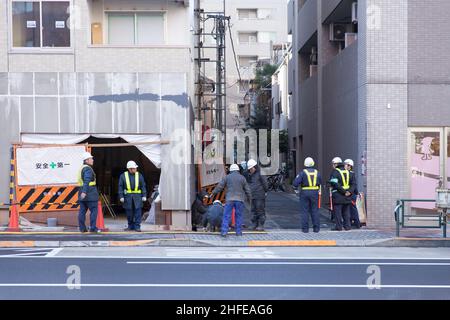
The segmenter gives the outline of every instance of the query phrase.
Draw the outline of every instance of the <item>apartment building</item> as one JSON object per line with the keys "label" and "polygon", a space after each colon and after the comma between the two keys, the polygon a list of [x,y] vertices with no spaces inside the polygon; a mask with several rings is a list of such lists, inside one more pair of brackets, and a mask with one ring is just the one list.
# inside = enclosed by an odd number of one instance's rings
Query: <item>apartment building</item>
{"label": "apartment building", "polygon": [[[283,44],[287,42],[286,18],[287,14],[285,1],[277,0],[249,0],[243,1],[225,0],[225,15],[230,16],[231,34],[227,32],[226,50],[227,92],[227,128],[244,128],[250,113],[249,107],[251,97],[249,96],[250,82],[254,78],[256,65],[259,60],[271,60],[273,44]],[[224,0],[201,0],[201,7],[206,11],[223,11]],[[206,76],[213,78],[215,73],[211,72]]]}
{"label": "apartment building", "polygon": [[[7,202],[9,191],[11,145],[17,143],[91,143],[146,142],[171,140],[176,129],[190,130],[193,113],[191,99],[193,88],[192,36],[190,30],[193,23],[193,6],[189,0],[58,0],[7,0],[0,2],[0,123],[3,132],[0,136],[0,202]],[[145,174],[150,191],[155,185],[159,185],[166,224],[190,229],[190,208],[194,191],[192,184],[195,180],[193,168],[190,164],[191,142],[187,135],[179,135],[178,147],[183,146],[177,157],[183,159],[177,164],[170,160],[173,144],[142,145],[137,148],[111,149],[105,148],[93,149],[100,189],[114,201],[117,176],[124,170],[126,162],[131,157],[139,163],[141,172]]]}
{"label": "apartment building", "polygon": [[[288,116],[288,123],[292,156],[298,171],[305,156],[314,156],[325,176],[330,172],[330,161],[335,156],[355,159],[359,189],[367,194],[368,227],[394,227],[393,211],[396,200],[402,198],[435,199],[435,189],[441,181],[444,186],[450,187],[450,110],[448,106],[450,91],[450,62],[448,57],[449,43],[447,22],[450,11],[450,2],[443,0],[357,0],[290,0],[288,6],[288,28],[293,38],[293,56],[290,62],[290,74],[289,81],[293,105]],[[414,214],[433,211],[434,203],[413,203],[410,208]]]}

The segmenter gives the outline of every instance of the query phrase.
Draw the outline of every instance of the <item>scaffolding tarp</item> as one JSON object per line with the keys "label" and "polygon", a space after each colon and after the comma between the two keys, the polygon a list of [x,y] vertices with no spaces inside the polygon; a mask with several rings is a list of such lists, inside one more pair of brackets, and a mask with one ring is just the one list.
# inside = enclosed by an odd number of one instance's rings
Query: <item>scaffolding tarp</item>
{"label": "scaffolding tarp", "polygon": [[[56,145],[65,145],[77,144],[87,139],[92,136],[93,137],[103,139],[108,139],[121,138],[129,143],[135,144],[142,143],[146,143],[158,141],[161,139],[160,135],[126,135],[104,134],[21,134],[21,143]],[[145,144],[136,146],[157,168],[161,168],[161,146],[158,144]]]}

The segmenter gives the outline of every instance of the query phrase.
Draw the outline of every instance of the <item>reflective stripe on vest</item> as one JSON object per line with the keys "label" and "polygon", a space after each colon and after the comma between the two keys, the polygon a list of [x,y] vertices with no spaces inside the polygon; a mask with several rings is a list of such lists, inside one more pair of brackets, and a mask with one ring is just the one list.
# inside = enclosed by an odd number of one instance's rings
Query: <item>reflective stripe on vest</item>
{"label": "reflective stripe on vest", "polygon": [[[309,172],[306,168],[303,172],[307,175],[309,187],[302,187],[302,190],[319,190],[319,186],[317,186],[317,182],[318,172],[319,171],[315,170],[313,172]],[[315,178],[314,179],[313,181],[311,177]]]}
{"label": "reflective stripe on vest", "polygon": [[[349,183],[350,181],[350,172],[347,170],[342,170],[338,168],[335,169],[340,173],[342,179],[342,183],[343,183],[342,187],[344,190],[348,190],[350,187]],[[346,178],[345,176],[346,174]]]}
{"label": "reflective stripe on vest", "polygon": [[[87,167],[93,169],[88,165],[83,165],[79,171],[78,178],[78,184],[79,186],[83,186],[84,182],[83,181],[82,173],[83,169]],[[94,181],[89,182],[89,186],[96,186],[95,176],[95,172],[94,175]]]}
{"label": "reflective stripe on vest", "polygon": [[129,172],[125,172],[125,176],[126,184],[127,189],[125,190],[125,194],[139,194],[143,192],[139,189],[139,174],[137,171],[135,174],[135,189],[133,190],[131,190],[131,185],[129,176]]}

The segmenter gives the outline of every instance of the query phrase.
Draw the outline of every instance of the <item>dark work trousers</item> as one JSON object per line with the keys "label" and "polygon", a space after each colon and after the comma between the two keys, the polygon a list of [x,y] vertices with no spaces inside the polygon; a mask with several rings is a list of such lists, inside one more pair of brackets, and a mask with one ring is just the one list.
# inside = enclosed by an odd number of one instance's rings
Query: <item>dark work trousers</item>
{"label": "dark work trousers", "polygon": [[255,226],[264,227],[265,222],[266,218],[265,209],[265,199],[252,199],[252,205],[251,209],[252,213],[252,222]]}
{"label": "dark work trousers", "polygon": [[313,224],[313,228],[314,232],[320,232],[320,217],[318,207],[318,191],[310,190],[302,190],[300,193],[300,207],[301,219],[302,231],[307,232],[309,229],[309,219],[310,215]]}
{"label": "dark work trousers", "polygon": [[96,223],[98,210],[98,202],[96,201],[81,201],[79,202],[80,206],[78,217],[79,231],[83,232],[87,231],[87,228],[85,224],[87,210],[89,210],[90,214],[90,231],[95,232],[97,231]]}
{"label": "dark work trousers", "polygon": [[350,215],[350,210],[351,204],[335,204],[334,207],[335,218],[336,228],[338,230],[342,230],[343,226],[345,230],[350,230],[351,228]]}
{"label": "dark work trousers", "polygon": [[131,209],[127,209],[126,212],[128,224],[128,228],[131,230],[139,230],[141,226],[142,212],[142,208],[136,208],[134,204],[134,201],[131,201]]}
{"label": "dark work trousers", "polygon": [[228,232],[229,227],[231,219],[233,207],[235,210],[235,230],[237,235],[238,235],[242,234],[241,227],[242,229],[243,214],[244,206],[244,202],[240,201],[227,201],[224,210],[224,214],[222,222],[221,233],[222,235],[226,235]]}
{"label": "dark work trousers", "polygon": [[355,227],[359,228],[361,227],[361,223],[360,222],[358,210],[357,211],[356,205],[351,204],[350,210],[351,214],[351,220]]}

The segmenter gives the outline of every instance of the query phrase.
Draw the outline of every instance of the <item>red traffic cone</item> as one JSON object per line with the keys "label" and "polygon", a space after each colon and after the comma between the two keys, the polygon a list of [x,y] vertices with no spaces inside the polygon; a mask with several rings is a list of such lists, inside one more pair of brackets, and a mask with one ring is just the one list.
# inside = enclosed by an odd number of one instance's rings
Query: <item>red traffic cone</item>
{"label": "red traffic cone", "polygon": [[105,227],[104,218],[102,210],[102,206],[101,201],[98,201],[98,208],[96,224],[97,229],[98,229],[103,232],[108,232],[109,230],[109,229]]}
{"label": "red traffic cone", "polygon": [[17,205],[13,205],[11,206],[10,207],[10,213],[9,224],[7,230],[7,231],[12,232],[20,232],[21,230],[19,226],[19,214],[17,209]]}

